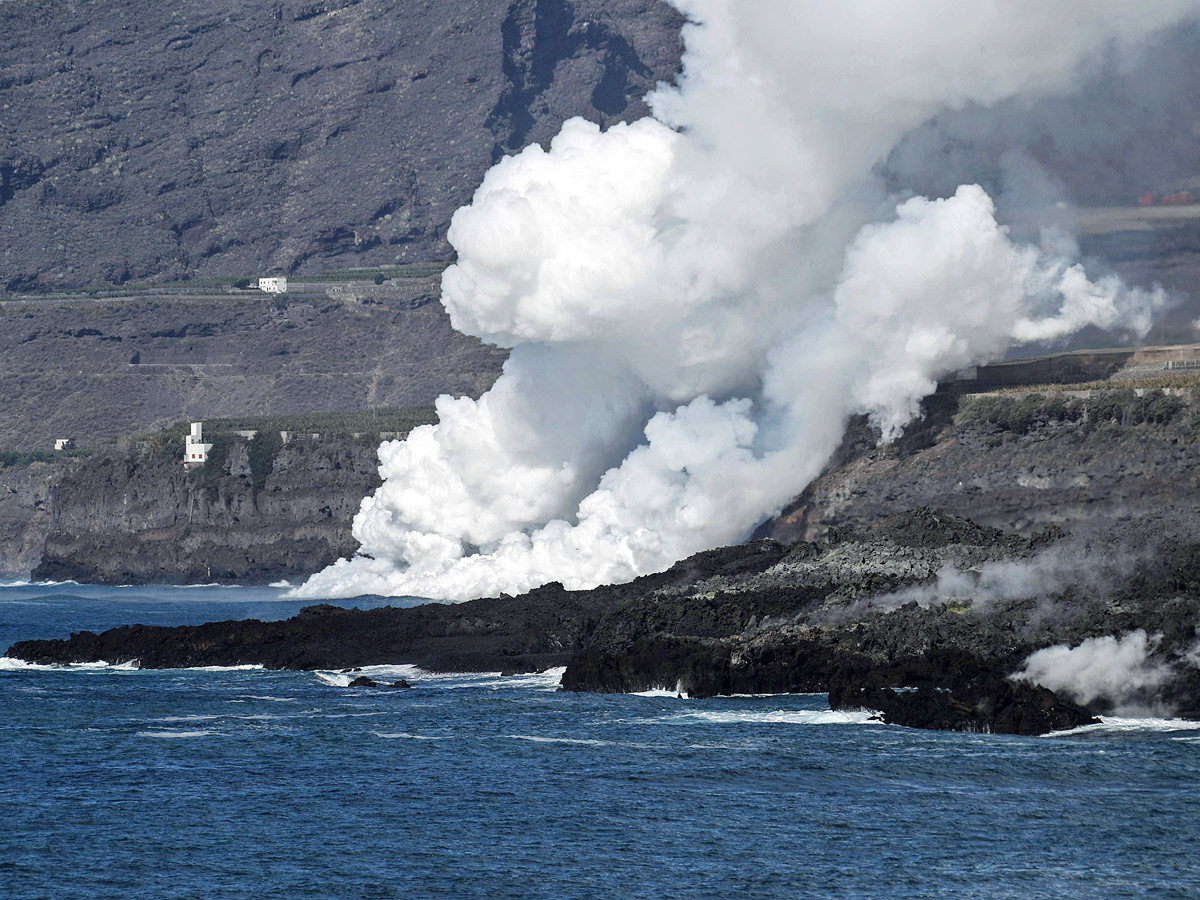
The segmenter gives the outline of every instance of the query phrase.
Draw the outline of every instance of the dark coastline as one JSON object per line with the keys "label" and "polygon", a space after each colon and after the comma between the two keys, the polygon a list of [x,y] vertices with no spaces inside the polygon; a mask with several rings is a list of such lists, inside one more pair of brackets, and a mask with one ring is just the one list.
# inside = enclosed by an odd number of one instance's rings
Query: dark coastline
{"label": "dark coastline", "polygon": [[[342,669],[365,665],[411,663],[433,671],[527,672],[565,665],[562,688],[571,691],[628,692],[666,687],[700,698],[728,694],[828,692],[833,709],[879,709],[888,723],[962,731],[1037,734],[1084,725],[1112,709],[1099,701],[1084,709],[1069,698],[1009,677],[1035,649],[1143,628],[1161,636],[1154,648],[1155,659],[1174,667],[1175,677],[1145,702],[1186,715],[1200,710],[1200,672],[1182,662],[1196,636],[1200,602],[1200,546],[1166,539],[1154,559],[1101,597],[1090,598],[1069,585],[1036,599],[998,601],[969,608],[953,603],[870,599],[931,582],[946,564],[966,569],[1002,562],[1032,565],[1049,546],[1075,553],[1071,540],[1054,531],[1027,539],[925,509],[888,517],[876,527],[835,533],[819,544],[782,545],[769,539],[697,554],[664,572],[588,591],[567,591],[555,583],[519,596],[402,608],[350,609],[318,604],[282,622],[230,621],[170,628],[134,625],[57,640],[17,642],[6,654],[40,664],[137,661],[144,668],[258,664],[270,669]],[[1055,622],[1039,620],[1039,610],[1052,600],[1062,612]]]}

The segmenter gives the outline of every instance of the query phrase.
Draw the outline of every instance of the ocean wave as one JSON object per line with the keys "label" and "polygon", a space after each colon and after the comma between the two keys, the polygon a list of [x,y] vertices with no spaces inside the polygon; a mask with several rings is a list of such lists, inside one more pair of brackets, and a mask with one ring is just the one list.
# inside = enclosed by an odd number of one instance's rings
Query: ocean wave
{"label": "ocean wave", "polygon": [[202,737],[218,735],[222,734],[221,732],[208,730],[199,730],[195,731],[143,731],[137,732],[137,736],[144,737],[174,739],[180,739]]}
{"label": "ocean wave", "polygon": [[81,583],[73,580],[57,581],[39,581],[18,580],[9,582],[0,582],[0,588],[45,587],[74,586],[82,586]]}
{"label": "ocean wave", "polygon": [[207,666],[185,667],[173,671],[221,672],[262,671],[266,668],[261,664],[238,664],[240,665],[220,666]]}
{"label": "ocean wave", "polygon": [[556,693],[561,685],[562,677],[566,670],[565,666],[546,669],[542,672],[502,676],[495,676],[495,682],[490,686],[496,689],[506,687],[527,688]]}
{"label": "ocean wave", "polygon": [[638,722],[665,724],[692,724],[697,723],[722,724],[854,725],[882,725],[881,713],[869,710],[776,710],[764,711],[742,710],[713,710],[689,709],[688,711]]}
{"label": "ocean wave", "polygon": [[1178,718],[1101,716],[1099,723],[1062,731],[1050,732],[1044,737],[1061,737],[1081,735],[1111,735],[1184,731],[1200,731],[1200,721]]}
{"label": "ocean wave", "polygon": [[537,673],[506,675],[496,672],[433,672],[411,664],[357,666],[351,670],[316,670],[312,673],[321,681],[332,686],[347,687],[354,678],[364,676],[383,684],[403,679],[415,684],[433,685],[446,689],[488,688],[493,690],[509,688],[554,692],[558,690],[565,667],[556,667]]}
{"label": "ocean wave", "polygon": [[122,672],[139,671],[139,660],[132,660],[116,664],[101,661],[82,663],[56,664],[46,664],[34,663],[11,657],[0,657],[0,671],[34,671],[57,672],[84,672],[105,671]]}
{"label": "ocean wave", "polygon": [[240,702],[246,700],[252,700],[272,702],[296,702],[297,698],[289,697],[278,697],[267,695],[244,695],[236,701],[229,702]]}
{"label": "ocean wave", "polygon": [[651,750],[656,749],[656,745],[650,744],[587,738],[577,738],[535,735],[509,734],[505,736],[511,739],[536,743],[612,747],[623,747],[644,750]]}
{"label": "ocean wave", "polygon": [[388,686],[392,682],[400,680],[409,680],[415,677],[415,667],[362,667],[349,672],[325,670],[317,670],[312,673],[316,678],[328,685],[336,687],[348,687],[355,678],[362,677],[367,677],[383,686]]}
{"label": "ocean wave", "polygon": [[60,664],[49,664],[33,663],[12,657],[0,657],[0,671],[84,672],[106,671],[117,672],[151,671],[168,672],[172,671],[211,672],[228,672],[261,671],[265,668],[260,664],[246,664],[226,666],[207,666],[183,667],[176,669],[142,669],[139,660],[131,660],[115,664],[103,661]]}
{"label": "ocean wave", "polygon": [[391,733],[372,731],[371,734],[382,739],[404,739],[426,741],[439,741],[444,738],[433,736],[419,735],[405,732]]}
{"label": "ocean wave", "polygon": [[680,690],[671,690],[664,688],[656,688],[638,692],[630,692],[627,696],[633,696],[649,698],[689,699],[688,694]]}

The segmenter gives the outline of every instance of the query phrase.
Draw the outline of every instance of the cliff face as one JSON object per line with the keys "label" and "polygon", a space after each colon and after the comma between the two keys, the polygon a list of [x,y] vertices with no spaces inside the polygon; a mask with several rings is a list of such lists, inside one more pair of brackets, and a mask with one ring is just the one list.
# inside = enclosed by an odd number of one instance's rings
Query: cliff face
{"label": "cliff face", "polygon": [[38,3],[0,2],[0,247],[0,289],[27,290],[191,276],[324,270],[449,257],[445,234],[452,211],[468,201],[482,174],[499,156],[552,136],[564,120],[578,114],[605,125],[645,114],[640,97],[679,68],[681,16],[659,0],[446,0],[436,3],[387,0],[296,0],[231,6],[206,0],[179,5],[133,0],[99,3]]}
{"label": "cliff face", "polygon": [[50,529],[50,497],[53,485],[71,464],[35,463],[26,467],[0,469],[0,579],[25,578],[41,559],[45,541]]}
{"label": "cliff face", "polygon": [[49,509],[46,541],[33,578],[101,583],[257,583],[302,578],[357,549],[349,528],[362,499],[379,484],[375,440],[327,437],[318,442],[293,439],[256,470],[246,442],[234,442],[224,462],[214,471],[199,467],[187,472],[175,456],[110,455],[95,457],[65,473],[52,484],[46,503]]}

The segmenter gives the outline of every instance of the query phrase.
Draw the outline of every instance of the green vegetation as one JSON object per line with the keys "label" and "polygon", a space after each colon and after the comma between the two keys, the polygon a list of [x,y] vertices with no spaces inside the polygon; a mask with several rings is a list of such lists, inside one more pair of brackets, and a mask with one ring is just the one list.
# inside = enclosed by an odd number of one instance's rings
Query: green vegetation
{"label": "green vegetation", "polygon": [[[220,466],[205,466],[214,471],[224,468],[230,443],[245,439],[233,434],[238,431],[258,431],[256,437],[250,441],[252,478],[261,485],[269,474],[274,455],[283,444],[278,432],[285,431],[297,434],[315,433],[339,435],[363,435],[366,440],[378,440],[379,433],[405,433],[418,426],[438,422],[434,406],[379,409],[375,411],[323,412],[287,415],[214,418],[203,420],[205,441],[214,445],[209,455],[210,464],[219,457]],[[186,436],[190,428],[190,422],[180,421],[155,432],[134,434],[129,439],[130,446],[140,455],[166,462],[182,461]]]}
{"label": "green vegetation", "polygon": [[[431,406],[344,412],[325,412],[270,416],[214,418],[204,420],[204,435],[246,430],[305,433],[342,434],[377,434],[381,432],[406,432],[419,425],[436,423],[437,419],[435,408]],[[179,423],[172,428],[181,428],[180,435],[187,432],[187,424]]]}
{"label": "green vegetation", "polygon": [[282,438],[278,430],[260,430],[249,443],[249,458],[251,470],[251,477],[252,493],[256,495],[264,488],[267,479],[273,470],[275,456],[283,445]]}
{"label": "green vegetation", "polygon": [[218,490],[220,480],[224,474],[230,452],[238,436],[229,433],[206,436],[206,442],[211,443],[206,462],[201,466],[192,469],[189,473],[193,483],[197,482],[211,494],[215,495]]}
{"label": "green vegetation", "polygon": [[1135,379],[1115,381],[1100,381],[1066,384],[1034,384],[1003,387],[987,391],[988,394],[998,393],[1002,394],[1023,393],[1031,390],[1052,393],[1066,391],[1099,390],[1109,391],[1127,389],[1159,390],[1191,388],[1200,387],[1200,372],[1193,371],[1159,375],[1149,375]]}
{"label": "green vegetation", "polygon": [[1187,404],[1181,397],[1160,391],[1148,391],[1139,397],[1132,388],[1111,389],[1111,383],[1108,390],[1095,391],[1089,398],[1064,397],[1060,394],[1031,394],[1019,398],[1002,395],[970,395],[962,398],[954,421],[959,425],[989,424],[1009,433],[1023,435],[1039,426],[1057,422],[1070,422],[1096,426],[1114,423],[1125,427],[1146,423],[1163,424],[1171,421]]}
{"label": "green vegetation", "polygon": [[354,281],[367,281],[379,284],[386,280],[395,279],[411,279],[431,277],[440,274],[452,263],[447,261],[420,263],[373,268],[351,269],[325,273],[292,275],[288,277],[300,283],[320,283]]}
{"label": "green vegetation", "polygon": [[0,450],[0,467],[24,467],[34,463],[59,461],[66,458],[85,457],[91,455],[91,451],[80,449],[69,449],[61,451],[45,450],[22,451],[8,450]]}

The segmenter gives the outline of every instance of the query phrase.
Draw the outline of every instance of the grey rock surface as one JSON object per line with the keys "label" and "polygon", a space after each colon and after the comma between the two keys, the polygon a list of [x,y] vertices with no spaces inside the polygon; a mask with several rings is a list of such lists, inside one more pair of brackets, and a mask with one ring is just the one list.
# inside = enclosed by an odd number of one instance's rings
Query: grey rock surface
{"label": "grey rock surface", "polygon": [[50,531],[50,497],[53,485],[74,462],[59,464],[35,463],[26,467],[12,467],[0,469],[0,579],[26,578],[41,559],[45,541]]}
{"label": "grey rock surface", "polygon": [[660,0],[282,0],[270,4],[162,3],[134,0],[99,3],[46,3],[0,2],[0,290],[38,290],[103,283],[337,269],[449,258],[446,231],[452,211],[469,200],[482,174],[499,156],[551,137],[565,119],[578,114],[604,125],[645,114],[641,96],[678,69],[680,16]]}

